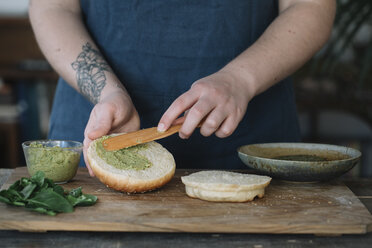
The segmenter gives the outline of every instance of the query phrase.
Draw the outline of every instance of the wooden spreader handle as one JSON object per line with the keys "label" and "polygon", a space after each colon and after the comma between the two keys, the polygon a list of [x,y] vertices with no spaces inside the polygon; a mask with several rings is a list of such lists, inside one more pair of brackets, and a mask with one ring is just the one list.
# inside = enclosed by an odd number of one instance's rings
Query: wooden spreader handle
{"label": "wooden spreader handle", "polygon": [[106,150],[111,151],[117,150],[125,148],[144,143],[156,140],[167,137],[179,131],[182,125],[181,124],[171,126],[168,130],[163,132],[159,132],[156,127],[149,128],[136,131],[112,137],[109,138],[103,141],[103,145]]}

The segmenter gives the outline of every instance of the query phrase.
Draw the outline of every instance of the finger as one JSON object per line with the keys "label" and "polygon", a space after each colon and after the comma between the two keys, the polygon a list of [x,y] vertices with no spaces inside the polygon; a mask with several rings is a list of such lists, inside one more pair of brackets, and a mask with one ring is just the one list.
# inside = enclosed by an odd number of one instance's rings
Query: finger
{"label": "finger", "polygon": [[183,116],[181,117],[176,119],[172,124],[172,127],[174,125],[178,125],[183,123],[186,117],[187,116]]}
{"label": "finger", "polygon": [[87,135],[89,139],[94,140],[103,136],[104,135],[108,134],[112,127],[113,119],[114,119],[114,115],[112,111],[108,111],[102,108],[101,108],[94,112],[95,116],[93,117],[91,126],[89,130],[87,130]]}
{"label": "finger", "polygon": [[203,136],[207,137],[211,135],[218,130],[221,125],[227,117],[227,114],[222,111],[222,109],[216,108],[215,108],[208,116],[202,125],[200,132]]}
{"label": "finger", "polygon": [[95,127],[94,124],[96,121],[95,122],[96,117],[95,110],[94,108],[90,114],[88,121],[88,123],[86,125],[84,132],[84,136],[87,137],[87,133],[91,132]]}
{"label": "finger", "polygon": [[89,161],[87,157],[87,151],[92,140],[96,139],[108,133],[111,127],[113,116],[110,111],[106,111],[98,106],[97,106],[93,109],[84,132],[84,137],[85,135],[84,142],[83,153],[84,159],[86,166],[88,169],[90,176],[95,176],[90,166]]}
{"label": "finger", "polygon": [[215,106],[214,104],[207,100],[200,99],[199,101],[195,103],[195,104],[189,111],[181,128],[179,132],[181,138],[188,138],[192,134],[195,129],[204,118],[206,116],[212,111]]}
{"label": "finger", "polygon": [[176,125],[184,123],[185,120],[189,111],[190,110],[186,110],[183,115],[183,116],[180,117],[175,120],[172,124],[172,125]]}
{"label": "finger", "polygon": [[139,127],[137,126],[130,126],[127,125],[123,126],[112,131],[112,133],[126,133],[133,132],[139,130]]}
{"label": "finger", "polygon": [[174,101],[163,115],[159,122],[158,126],[158,130],[161,132],[167,130],[176,119],[179,116],[191,107],[197,101],[198,97],[198,95],[192,92],[189,91],[183,94]]}
{"label": "finger", "polygon": [[83,153],[85,164],[88,169],[90,176],[93,177],[95,176],[94,173],[91,168],[89,164],[89,161],[87,157],[87,151],[89,146],[92,141],[93,140],[91,140],[87,138],[84,139]]}
{"label": "finger", "polygon": [[238,125],[240,120],[238,120],[232,116],[229,116],[222,124],[219,128],[215,133],[217,137],[222,138],[228,137],[229,136],[234,132]]}
{"label": "finger", "polygon": [[94,111],[93,113],[94,109],[91,114],[85,129],[84,134],[83,149],[83,153],[84,161],[90,175],[90,176],[94,177],[95,176],[90,166],[89,161],[87,158],[87,151],[92,140],[88,138],[88,133],[95,128],[93,124],[94,122],[95,124],[94,118],[95,120],[95,115]]}

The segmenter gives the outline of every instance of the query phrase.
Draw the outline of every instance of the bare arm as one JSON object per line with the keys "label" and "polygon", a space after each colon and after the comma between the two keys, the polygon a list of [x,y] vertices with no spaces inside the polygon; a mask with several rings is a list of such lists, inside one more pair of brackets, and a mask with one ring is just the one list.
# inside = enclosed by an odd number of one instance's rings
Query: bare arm
{"label": "bare arm", "polygon": [[[57,72],[74,88],[83,95],[95,105],[90,115],[84,134],[84,158],[87,149],[91,141],[104,135],[114,132],[127,132],[139,129],[139,117],[129,95],[108,64],[89,35],[84,24],[83,25],[79,0],[30,0],[29,13],[31,23],[36,37],[40,47],[47,59]],[[93,174],[86,159],[85,160],[91,175]]]}
{"label": "bare arm", "polygon": [[176,99],[164,114],[159,123],[158,130],[168,129],[178,116],[186,111],[187,115],[180,131],[180,138],[188,138],[204,117],[205,121],[201,128],[201,134],[208,136],[214,133],[219,137],[227,137],[234,131],[244,115],[249,101],[253,98],[292,73],[305,63],[315,52],[319,50],[329,37],[335,13],[335,0],[279,0],[280,14],[265,31],[261,37],[250,47],[219,71],[194,83],[191,89]]}
{"label": "bare arm", "polygon": [[259,39],[249,48],[224,68],[225,69],[234,71],[246,81],[254,95],[261,93],[274,84],[288,76],[294,72],[313,56],[324,44],[327,40],[331,31],[335,13],[335,0],[279,0],[279,8],[280,14]]}
{"label": "bare arm", "polygon": [[[93,103],[98,103],[103,91],[116,90],[120,85],[119,81],[113,73],[110,67],[102,56],[97,47],[88,33],[82,21],[80,5],[79,0],[30,0],[29,13],[31,23],[36,37],[40,47],[47,59],[54,68],[70,85],[81,93]],[[89,68],[95,68],[93,71],[95,77],[91,74],[84,73]]]}

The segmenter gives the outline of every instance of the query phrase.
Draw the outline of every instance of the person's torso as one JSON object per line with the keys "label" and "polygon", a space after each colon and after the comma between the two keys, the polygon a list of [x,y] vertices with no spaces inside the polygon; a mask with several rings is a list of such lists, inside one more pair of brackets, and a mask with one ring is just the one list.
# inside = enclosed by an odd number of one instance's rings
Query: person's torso
{"label": "person's torso", "polygon": [[[130,94],[141,118],[141,128],[155,126],[164,112],[179,95],[188,90],[193,82],[217,71],[255,42],[278,14],[277,0],[204,0],[128,0],[124,1],[116,0],[105,1],[95,0],[81,0],[81,4],[85,23],[92,37],[111,66]],[[250,103],[246,114],[238,128],[231,137],[223,140],[215,137],[203,138],[197,131],[190,139],[185,141],[173,136],[161,141],[175,156],[180,167],[203,167],[238,168],[243,165],[238,160],[235,150],[241,144],[275,141],[292,141],[298,139],[298,130],[292,88],[290,82],[281,82],[264,93],[254,98]]]}

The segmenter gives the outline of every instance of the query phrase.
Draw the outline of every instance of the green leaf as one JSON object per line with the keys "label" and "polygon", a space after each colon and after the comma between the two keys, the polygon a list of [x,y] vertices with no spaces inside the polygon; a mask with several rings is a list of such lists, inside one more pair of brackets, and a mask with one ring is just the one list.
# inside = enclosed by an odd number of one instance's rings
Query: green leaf
{"label": "green leaf", "polygon": [[79,188],[72,189],[68,194],[66,198],[67,198],[70,203],[74,206],[88,206],[92,205],[97,201],[97,197],[92,195],[82,193],[82,187],[77,187]]}
{"label": "green leaf", "polygon": [[7,196],[8,194],[8,199],[12,201],[12,202],[17,201],[21,201],[23,198],[22,194],[21,196],[20,193],[17,191],[12,189],[8,189],[6,192]]}
{"label": "green leaf", "polygon": [[5,202],[3,203],[11,204],[11,202],[8,198],[1,195],[2,190],[0,193],[0,202]]}
{"label": "green leaf", "polygon": [[59,194],[53,191],[53,189],[49,188],[48,189],[38,192],[33,198],[28,200],[28,202],[29,202],[40,207],[44,207],[51,210],[58,212],[73,212],[73,207],[68,200]]}
{"label": "green leaf", "polygon": [[52,186],[47,185],[49,184],[45,182],[44,182],[44,184],[40,187],[39,188],[37,191],[45,190],[46,189]]}
{"label": "green leaf", "polygon": [[61,185],[56,185],[56,183],[53,187],[53,191],[54,191],[62,196],[64,196],[64,191],[63,187],[59,186]]}
{"label": "green leaf", "polygon": [[8,190],[3,190],[1,191],[0,192],[0,196],[1,196],[3,200],[1,201],[9,204],[13,203],[12,202],[13,195],[8,192]]}
{"label": "green leaf", "polygon": [[98,198],[96,196],[87,194],[82,194],[82,195],[77,198],[76,197],[76,202],[74,206],[90,206],[95,204]]}
{"label": "green leaf", "polygon": [[45,178],[45,184],[50,187],[54,187],[52,186],[56,184],[53,182],[54,181],[48,178]]}
{"label": "green leaf", "polygon": [[27,205],[23,202],[18,201],[14,201],[12,204],[16,206],[24,206]]}
{"label": "green leaf", "polygon": [[29,198],[31,194],[32,194],[37,186],[37,185],[32,183],[32,184],[27,185],[20,193],[23,195],[23,199],[25,200]]}
{"label": "green leaf", "polygon": [[47,215],[54,216],[56,215],[56,212],[52,211],[47,211]]}
{"label": "green leaf", "polygon": [[19,186],[22,187],[26,187],[28,185],[34,183],[28,178],[21,178],[20,181]]}
{"label": "green leaf", "polygon": [[92,195],[82,193],[82,188],[80,187],[73,189],[69,191],[65,191],[61,186],[56,184],[51,180],[44,177],[44,173],[38,171],[32,178],[22,178],[14,183],[6,190],[0,191],[0,201],[11,205],[22,206],[29,210],[53,216],[60,212],[73,212],[73,206],[88,206],[92,205],[97,201],[97,197]]}
{"label": "green leaf", "polygon": [[98,197],[93,195],[87,194],[82,194],[78,199],[78,204],[77,202],[76,206],[90,206],[95,204],[98,198],[96,198]]}
{"label": "green leaf", "polygon": [[78,202],[77,198],[76,198],[71,195],[67,195],[66,198],[72,206],[76,206],[76,205]]}
{"label": "green leaf", "polygon": [[18,190],[21,186],[20,180],[18,180],[12,184],[8,189]]}
{"label": "green leaf", "polygon": [[45,176],[44,172],[40,171],[38,171],[31,177],[31,181],[32,181],[38,185],[40,187],[44,184]]}
{"label": "green leaf", "polygon": [[77,187],[79,188],[72,189],[69,193],[69,195],[72,195],[74,197],[78,197],[82,195],[82,187]]}
{"label": "green leaf", "polygon": [[35,211],[40,213],[45,214],[52,216],[55,216],[56,214],[56,212],[47,210],[47,209],[41,207],[37,207],[39,208],[34,208],[29,210]]}

